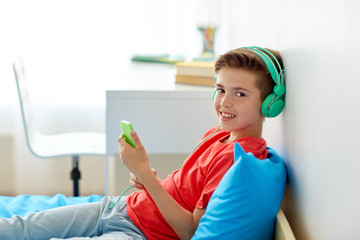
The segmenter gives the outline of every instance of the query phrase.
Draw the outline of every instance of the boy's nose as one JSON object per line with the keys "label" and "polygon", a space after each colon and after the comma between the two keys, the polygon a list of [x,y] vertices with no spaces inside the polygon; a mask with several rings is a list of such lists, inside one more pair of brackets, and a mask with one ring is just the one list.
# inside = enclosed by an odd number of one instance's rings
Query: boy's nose
{"label": "boy's nose", "polygon": [[220,103],[222,107],[230,107],[232,105],[231,102],[231,101],[228,95],[226,94],[225,94],[222,99]]}

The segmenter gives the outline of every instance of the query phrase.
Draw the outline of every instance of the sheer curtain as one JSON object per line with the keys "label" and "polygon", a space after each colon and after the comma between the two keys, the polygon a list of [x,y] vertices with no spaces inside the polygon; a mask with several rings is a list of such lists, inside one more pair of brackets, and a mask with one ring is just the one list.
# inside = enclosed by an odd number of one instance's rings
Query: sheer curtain
{"label": "sheer curtain", "polygon": [[[30,85],[42,98],[54,98],[53,92],[62,91],[68,100],[84,102],[88,95],[106,87],[121,76],[125,63],[134,54],[184,54],[187,60],[200,55],[202,48],[202,40],[200,34],[196,28],[198,24],[207,24],[220,25],[222,4],[220,0],[126,0],[122,1],[114,0],[93,1],[85,0],[65,0],[61,1],[49,0],[15,0],[0,2],[0,29],[2,33],[0,62],[1,66],[0,74],[2,86],[0,91],[0,106],[6,107],[15,96],[12,70],[10,65],[12,58],[18,55],[23,56],[27,67]],[[219,37],[215,42],[216,47],[224,44]],[[99,101],[92,96],[88,101]],[[58,100],[53,100],[62,103],[65,99]],[[219,28],[220,33],[224,30]]]}

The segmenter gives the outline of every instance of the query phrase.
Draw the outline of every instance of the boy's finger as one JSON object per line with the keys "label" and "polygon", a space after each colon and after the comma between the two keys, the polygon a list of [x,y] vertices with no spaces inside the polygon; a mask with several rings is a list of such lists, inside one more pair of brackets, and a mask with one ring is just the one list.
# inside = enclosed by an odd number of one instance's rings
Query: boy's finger
{"label": "boy's finger", "polygon": [[130,179],[137,182],[138,181],[139,181],[138,177],[133,174],[134,173],[130,172]]}
{"label": "boy's finger", "polygon": [[124,136],[122,133],[118,138],[118,143],[125,141]]}
{"label": "boy's finger", "polygon": [[145,189],[143,185],[143,184],[137,182],[132,180],[131,178],[129,181],[130,185],[138,189]]}
{"label": "boy's finger", "polygon": [[139,148],[143,148],[143,146],[136,132],[137,131],[132,131],[131,134],[131,138],[132,138],[134,142],[136,147]]}
{"label": "boy's finger", "polygon": [[120,135],[119,139],[118,137],[119,148],[123,148],[121,149],[127,148],[128,144],[130,147],[129,143],[127,143],[125,139],[123,134],[121,135]]}

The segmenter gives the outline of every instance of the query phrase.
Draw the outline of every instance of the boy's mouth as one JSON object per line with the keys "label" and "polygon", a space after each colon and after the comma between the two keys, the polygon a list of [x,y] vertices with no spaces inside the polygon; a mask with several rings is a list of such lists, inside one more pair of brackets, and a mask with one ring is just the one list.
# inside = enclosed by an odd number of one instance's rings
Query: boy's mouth
{"label": "boy's mouth", "polygon": [[220,112],[221,116],[225,118],[234,118],[235,116],[236,115],[228,113]]}

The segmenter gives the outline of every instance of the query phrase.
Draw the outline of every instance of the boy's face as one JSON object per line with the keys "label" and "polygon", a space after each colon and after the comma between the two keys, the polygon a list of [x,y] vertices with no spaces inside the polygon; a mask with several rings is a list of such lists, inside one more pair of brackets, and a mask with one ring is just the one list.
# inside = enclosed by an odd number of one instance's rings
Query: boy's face
{"label": "boy's face", "polygon": [[220,126],[225,132],[231,132],[230,141],[249,136],[257,137],[261,137],[264,118],[260,111],[262,102],[261,97],[260,90],[255,87],[256,74],[245,70],[234,68],[222,68],[218,73],[216,86],[217,92],[214,101],[214,105],[218,118]]}

